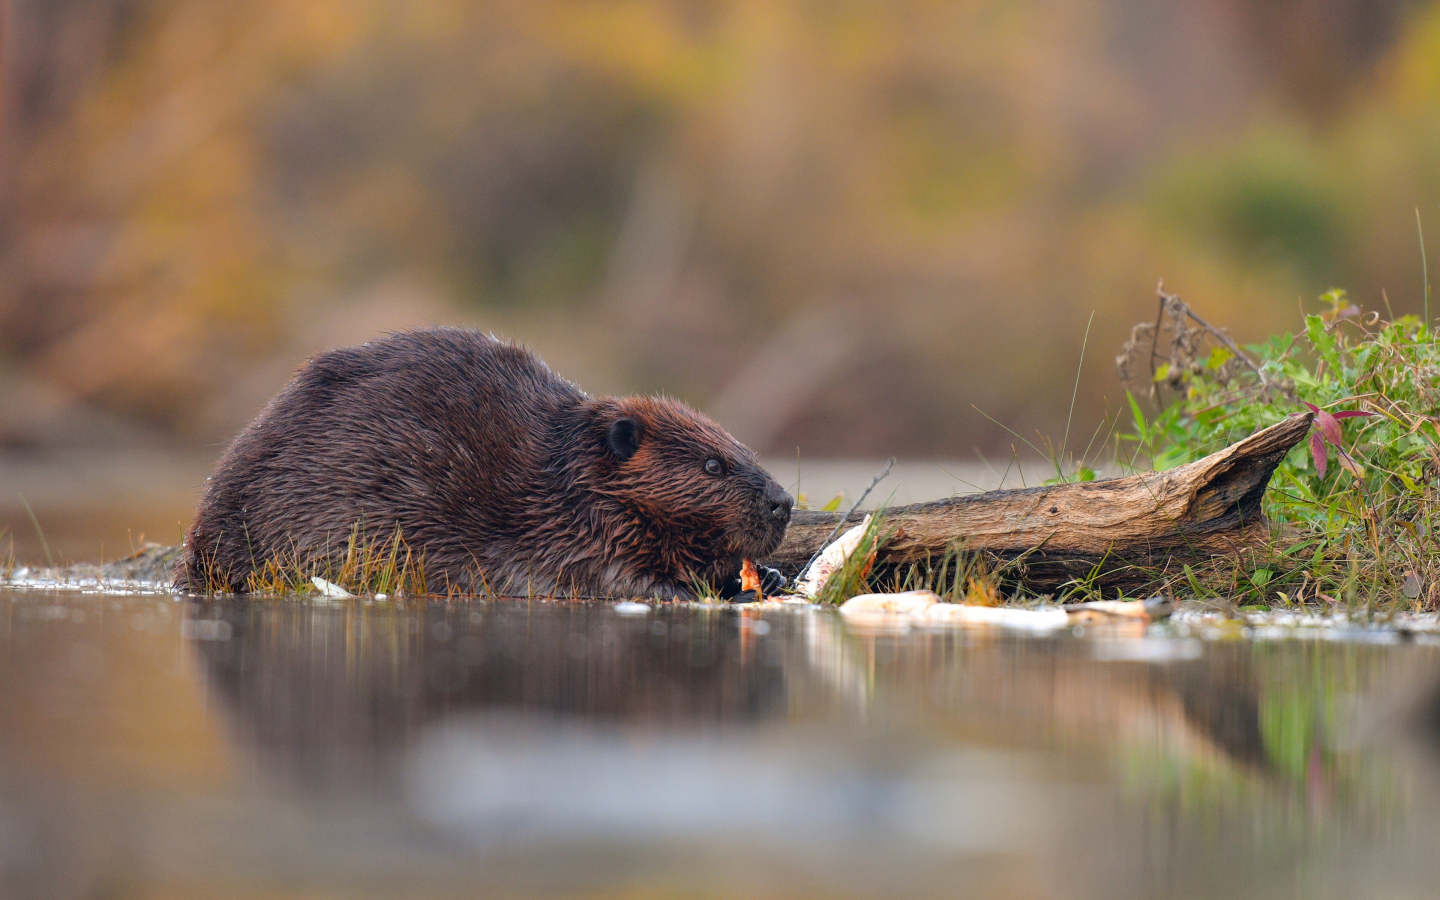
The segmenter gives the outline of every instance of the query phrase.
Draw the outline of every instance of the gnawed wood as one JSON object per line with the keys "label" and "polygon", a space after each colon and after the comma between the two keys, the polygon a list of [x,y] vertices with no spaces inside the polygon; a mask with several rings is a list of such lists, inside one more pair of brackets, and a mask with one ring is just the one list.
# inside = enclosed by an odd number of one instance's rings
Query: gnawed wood
{"label": "gnawed wood", "polygon": [[[885,521],[891,535],[876,560],[882,567],[938,560],[951,548],[982,551],[1015,564],[1005,570],[1006,578],[1042,592],[1097,571],[1096,586],[1129,587],[1152,581],[1156,569],[1172,570],[1234,552],[1266,536],[1261,502],[1272,473],[1286,453],[1307,435],[1313,415],[1295,415],[1196,462],[1169,470],[1113,479],[974,494],[886,510]],[[796,511],[782,546],[763,562],[793,577],[833,530],[841,514],[813,511]]]}

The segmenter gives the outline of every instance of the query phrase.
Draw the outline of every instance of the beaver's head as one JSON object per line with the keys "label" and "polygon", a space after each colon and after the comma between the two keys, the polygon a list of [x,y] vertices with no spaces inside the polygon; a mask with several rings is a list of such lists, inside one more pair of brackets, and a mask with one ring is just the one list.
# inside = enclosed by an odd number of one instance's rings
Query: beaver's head
{"label": "beaver's head", "polygon": [[759,558],[775,550],[783,539],[794,501],[760,465],[754,454],[714,422],[677,401],[666,398],[633,397],[595,401],[591,438],[603,460],[592,487],[616,502],[627,512],[629,533],[616,535],[617,539],[636,544],[622,548],[629,554],[653,559],[655,566],[674,572],[688,569],[698,575],[731,574],[742,558]]}

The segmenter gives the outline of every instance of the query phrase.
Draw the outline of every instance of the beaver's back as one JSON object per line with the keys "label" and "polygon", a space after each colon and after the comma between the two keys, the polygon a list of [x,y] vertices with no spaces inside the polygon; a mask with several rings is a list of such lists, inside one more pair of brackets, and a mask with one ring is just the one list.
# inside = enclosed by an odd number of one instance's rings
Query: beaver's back
{"label": "beaver's back", "polygon": [[181,588],[243,590],[256,561],[309,556],[343,548],[357,522],[369,538],[389,539],[398,529],[408,543],[421,546],[438,563],[487,555],[487,547],[466,546],[466,535],[482,535],[495,547],[519,537],[515,510],[545,488],[556,428],[586,397],[527,350],[465,329],[439,328],[398,334],[357,347],[339,349],[316,356],[238,437],[221,460],[201,502],[176,581]]}

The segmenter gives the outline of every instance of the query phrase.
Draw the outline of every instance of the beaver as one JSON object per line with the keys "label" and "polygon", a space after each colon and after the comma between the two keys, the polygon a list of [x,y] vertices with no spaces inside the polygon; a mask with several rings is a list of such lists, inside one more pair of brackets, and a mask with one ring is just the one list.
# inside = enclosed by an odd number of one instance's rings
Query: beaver
{"label": "beaver", "polygon": [[399,537],[412,552],[422,553],[427,589],[433,592],[657,597],[692,596],[700,581],[711,587],[734,585],[742,559],[767,555],[780,544],[789,520],[793,500],[759,464],[754,454],[714,422],[676,400],[661,396],[591,397],[553,372],[528,348],[468,329],[440,327],[398,333],[358,346],[332,350],[311,358],[230,445],[209,480],[173,575],[179,591],[246,591],[253,573],[272,563],[318,573],[339,558],[354,534]]}

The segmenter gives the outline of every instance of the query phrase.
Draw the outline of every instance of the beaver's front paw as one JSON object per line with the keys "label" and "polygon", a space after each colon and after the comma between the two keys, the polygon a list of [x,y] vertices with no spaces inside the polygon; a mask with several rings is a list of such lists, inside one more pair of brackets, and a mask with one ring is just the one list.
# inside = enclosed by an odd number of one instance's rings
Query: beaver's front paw
{"label": "beaver's front paw", "polygon": [[[755,590],[743,591],[741,577],[737,576],[724,582],[721,586],[719,593],[720,599],[735,603],[748,603],[757,601],[762,598]],[[760,578],[762,593],[767,596],[777,593],[788,585],[788,581],[778,569],[757,565],[756,571]]]}

